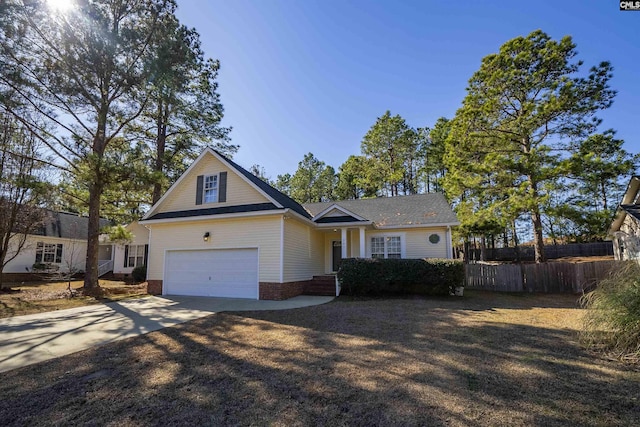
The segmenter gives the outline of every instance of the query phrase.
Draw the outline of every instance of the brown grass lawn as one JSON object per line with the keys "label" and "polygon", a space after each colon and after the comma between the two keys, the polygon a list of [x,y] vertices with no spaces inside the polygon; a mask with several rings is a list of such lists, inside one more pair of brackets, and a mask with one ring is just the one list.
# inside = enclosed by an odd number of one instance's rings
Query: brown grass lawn
{"label": "brown grass lawn", "polygon": [[[11,291],[0,290],[0,318],[58,310],[117,300],[124,298],[146,294],[146,286],[137,286],[127,285],[123,282],[119,281],[100,280],[100,285],[106,293],[101,298],[79,295],[72,297],[68,289],[69,282],[37,282],[17,284],[10,286]],[[71,281],[71,288],[76,291],[84,286],[82,281]]]}
{"label": "brown grass lawn", "polygon": [[167,329],[2,374],[0,381],[0,422],[5,425],[89,424],[94,425],[358,425],[549,426],[558,425],[593,426],[636,425],[640,424],[640,372],[634,368],[587,353],[575,338],[582,310],[576,309],[576,297],[568,295],[514,295],[466,291],[464,298],[350,299],[342,297],[326,305],[287,311],[222,313]]}

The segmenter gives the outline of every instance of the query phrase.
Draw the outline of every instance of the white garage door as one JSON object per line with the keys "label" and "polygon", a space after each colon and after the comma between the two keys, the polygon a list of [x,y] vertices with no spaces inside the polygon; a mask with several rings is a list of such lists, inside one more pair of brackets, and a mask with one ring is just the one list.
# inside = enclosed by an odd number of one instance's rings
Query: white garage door
{"label": "white garage door", "polygon": [[166,253],[164,282],[165,294],[172,295],[205,296],[258,299],[258,249],[226,249],[224,250],[203,250],[169,251]]}

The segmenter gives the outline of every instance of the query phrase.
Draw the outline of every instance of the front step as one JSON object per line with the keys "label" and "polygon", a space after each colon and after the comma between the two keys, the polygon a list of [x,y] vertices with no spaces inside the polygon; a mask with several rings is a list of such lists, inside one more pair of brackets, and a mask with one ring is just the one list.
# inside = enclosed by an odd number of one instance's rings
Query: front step
{"label": "front step", "polygon": [[306,283],[305,284],[303,294],[305,295],[328,296],[335,296],[336,292],[335,275],[324,275],[322,276],[314,276],[312,280]]}

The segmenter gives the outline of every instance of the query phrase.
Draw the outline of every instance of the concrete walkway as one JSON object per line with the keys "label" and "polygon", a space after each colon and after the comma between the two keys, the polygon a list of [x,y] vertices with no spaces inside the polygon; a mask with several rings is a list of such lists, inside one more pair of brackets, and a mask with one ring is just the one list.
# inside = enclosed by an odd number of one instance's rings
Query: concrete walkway
{"label": "concrete walkway", "polygon": [[239,299],[170,296],[164,296],[125,300],[120,302],[100,304],[50,312],[0,319],[0,372],[2,372],[69,354],[99,345],[146,333],[207,316],[213,313],[225,311],[281,310],[318,305],[331,301],[334,297],[308,296],[299,296],[283,301],[271,301]]}

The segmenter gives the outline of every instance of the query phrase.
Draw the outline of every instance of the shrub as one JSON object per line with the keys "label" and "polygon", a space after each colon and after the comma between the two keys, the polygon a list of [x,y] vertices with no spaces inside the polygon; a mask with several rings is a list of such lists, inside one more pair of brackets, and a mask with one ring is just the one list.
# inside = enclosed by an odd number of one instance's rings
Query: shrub
{"label": "shrub", "polygon": [[434,295],[448,295],[455,287],[464,286],[464,266],[461,261],[445,259],[370,259],[353,258],[342,260],[338,276],[342,286],[342,293],[349,295],[413,294]]}
{"label": "shrub", "polygon": [[138,266],[133,269],[131,274],[135,282],[142,282],[146,280],[147,270],[146,264],[141,266]]}
{"label": "shrub", "polygon": [[59,266],[55,264],[49,263],[44,263],[40,262],[42,263],[35,263],[32,265],[32,269],[34,272],[41,273],[51,273],[55,272],[59,270]]}
{"label": "shrub", "polygon": [[618,358],[636,361],[640,360],[640,267],[635,261],[621,263],[622,267],[600,282],[595,290],[583,296],[581,302],[586,311],[583,320],[582,340],[588,347],[609,353]]}

